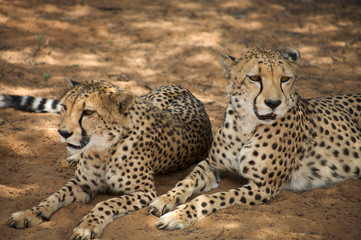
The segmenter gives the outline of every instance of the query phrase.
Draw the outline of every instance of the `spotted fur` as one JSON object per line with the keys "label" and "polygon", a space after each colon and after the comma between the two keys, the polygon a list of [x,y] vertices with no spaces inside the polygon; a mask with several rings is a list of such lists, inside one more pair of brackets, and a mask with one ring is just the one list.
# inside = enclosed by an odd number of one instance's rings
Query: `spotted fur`
{"label": "spotted fur", "polygon": [[[235,204],[255,205],[265,203],[276,196],[282,189],[301,190],[326,187],[344,180],[360,178],[361,160],[361,98],[361,94],[328,97],[306,100],[298,96],[295,90],[296,74],[296,64],[300,55],[296,50],[290,49],[281,53],[265,49],[259,49],[248,52],[240,58],[236,59],[225,54],[220,54],[220,63],[229,81],[227,89],[229,100],[223,123],[216,133],[208,157],[199,163],[189,175],[171,190],[153,201],[150,205],[150,211],[160,217],[157,227],[170,230],[186,228],[210,214]],[[220,180],[218,171],[228,171],[233,172],[249,180],[249,184],[228,191],[202,195],[186,203],[187,199],[195,193],[204,192],[217,187]]]}
{"label": "spotted fur", "polygon": [[75,176],[58,191],[45,199],[38,205],[28,210],[14,213],[9,217],[8,225],[15,228],[22,228],[33,227],[50,218],[52,214],[60,208],[68,205],[75,201],[87,202],[99,192],[109,192],[118,196],[99,203],[84,217],[75,229],[71,239],[83,239],[98,238],[106,225],[114,219],[147,206],[157,195],[155,190],[153,178],[155,174],[164,173],[186,167],[204,157],[209,149],[212,139],[212,135],[210,122],[201,102],[197,99],[187,90],[178,86],[167,86],[154,90],[143,96],[137,97],[132,93],[120,89],[108,82],[99,82],[82,84],[69,91],[60,101],[62,108],[62,119],[58,131],[62,140],[67,143],[67,148],[70,153],[77,156],[79,161],[76,168]]}

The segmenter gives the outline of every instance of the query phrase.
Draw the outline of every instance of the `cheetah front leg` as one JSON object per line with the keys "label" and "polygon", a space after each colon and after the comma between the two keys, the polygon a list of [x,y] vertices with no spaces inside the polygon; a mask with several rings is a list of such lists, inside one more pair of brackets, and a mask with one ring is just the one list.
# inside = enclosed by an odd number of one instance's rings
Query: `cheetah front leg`
{"label": "cheetah front leg", "polygon": [[73,231],[73,235],[69,238],[75,240],[81,239],[83,240],[96,238],[100,237],[101,234],[104,228],[113,220],[131,212],[135,211],[142,208],[146,206],[157,196],[155,190],[148,190],[144,191],[141,191],[127,195],[124,195],[107,200],[99,203],[85,216],[83,218],[78,225]]}
{"label": "cheetah front leg", "polygon": [[8,225],[15,228],[25,228],[37,226],[41,223],[50,219],[50,216],[60,208],[66,206],[75,201],[80,201],[87,202],[91,199],[91,194],[84,188],[81,187],[79,183],[74,179],[70,181],[58,191],[42,201],[40,204],[30,209],[23,211],[19,211],[11,214],[8,220]]}
{"label": "cheetah front leg", "polygon": [[154,200],[149,206],[150,213],[154,215],[159,217],[164,214],[174,209],[178,205],[185,203],[187,199],[191,196],[196,193],[205,192],[217,187],[219,183],[219,179],[215,170],[210,165],[209,160],[204,160],[198,164],[188,176],[183,180],[177,183],[177,185],[171,190]]}
{"label": "cheetah front leg", "polygon": [[226,192],[220,192],[210,195],[202,195],[185,204],[180,205],[173,211],[166,214],[161,217],[156,224],[159,228],[168,230],[183,229],[188,228],[196,222],[213,213],[218,210],[226,208],[235,204],[246,204],[253,205],[267,202],[272,196],[276,194],[267,187],[263,187],[262,184],[257,184],[252,181],[247,185],[237,189],[233,189]]}

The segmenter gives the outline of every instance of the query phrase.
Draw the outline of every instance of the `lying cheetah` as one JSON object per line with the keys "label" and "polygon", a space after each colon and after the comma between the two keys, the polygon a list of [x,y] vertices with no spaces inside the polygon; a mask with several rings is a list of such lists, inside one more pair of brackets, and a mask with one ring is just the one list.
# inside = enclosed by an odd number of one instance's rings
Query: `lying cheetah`
{"label": "lying cheetah", "polygon": [[[143,96],[137,97],[132,93],[120,89],[110,83],[104,82],[88,83],[77,86],[71,90],[60,100],[62,120],[58,131],[70,154],[77,155],[79,160],[74,178],[64,185],[61,189],[44,200],[38,205],[28,210],[14,213],[9,217],[8,225],[15,228],[25,228],[35,226],[49,219],[52,214],[60,208],[66,206],[75,201],[87,202],[99,192],[110,192],[119,196],[99,203],[85,216],[74,230],[71,239],[83,239],[98,238],[107,224],[117,218],[146,206],[157,196],[154,186],[153,178],[155,174],[164,173],[186,167],[205,156],[211,145],[212,139],[211,124],[201,102],[197,99],[187,90],[178,86],[167,86],[154,90]],[[2,94],[3,103],[5,98]]]}
{"label": "lying cheetah", "polygon": [[[349,95],[306,100],[299,97],[295,91],[296,74],[295,70],[300,54],[295,49],[288,49],[281,53],[265,49],[259,49],[248,52],[239,59],[224,54],[220,54],[220,63],[229,82],[227,89],[230,99],[226,110],[224,122],[214,136],[214,140],[208,157],[199,163],[190,174],[170,191],[156,199],[149,205],[151,214],[161,216],[157,224],[159,228],[171,230],[186,228],[210,214],[235,204],[245,204],[252,205],[265,203],[278,194],[282,189],[301,190],[326,187],[343,180],[360,178],[361,158],[361,95]],[[186,200],[194,193],[204,192],[217,187],[219,183],[218,172],[224,170],[236,173],[249,180],[247,185],[224,192],[219,192],[211,195],[203,194],[186,204]]]}

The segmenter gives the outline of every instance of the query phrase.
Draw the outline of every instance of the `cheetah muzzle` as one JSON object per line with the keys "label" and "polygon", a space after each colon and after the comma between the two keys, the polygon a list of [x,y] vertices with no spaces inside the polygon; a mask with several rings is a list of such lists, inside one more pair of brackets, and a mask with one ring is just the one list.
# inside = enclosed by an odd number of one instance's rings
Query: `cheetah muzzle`
{"label": "cheetah muzzle", "polygon": [[[84,149],[85,145],[86,147],[90,140],[90,138],[85,134],[87,133],[85,133],[82,138],[80,142],[80,145],[74,145],[70,143],[67,143],[66,146],[69,152],[73,152],[75,150],[80,150]],[[66,140],[63,141],[66,142]]]}
{"label": "cheetah muzzle", "polygon": [[264,115],[259,115],[256,111],[256,115],[259,120],[265,120],[263,121],[271,120],[272,120],[272,121],[276,119],[277,115],[273,113],[271,113]]}

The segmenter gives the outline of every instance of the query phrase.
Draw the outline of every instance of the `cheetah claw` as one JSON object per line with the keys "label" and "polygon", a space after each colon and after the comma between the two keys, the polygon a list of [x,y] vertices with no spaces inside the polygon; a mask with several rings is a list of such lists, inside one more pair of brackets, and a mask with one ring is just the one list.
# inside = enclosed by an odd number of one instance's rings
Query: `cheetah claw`
{"label": "cheetah claw", "polygon": [[19,229],[27,228],[36,226],[43,222],[43,220],[42,219],[37,217],[30,211],[20,211],[12,214],[10,216],[8,220],[7,225],[14,228]]}
{"label": "cheetah claw", "polygon": [[165,197],[160,196],[151,203],[149,205],[149,212],[154,215],[159,217],[173,210],[176,206],[173,202]]}
{"label": "cheetah claw", "polygon": [[[168,196],[168,195],[165,194],[153,200],[149,205],[149,213],[150,213],[158,217],[159,217],[175,209],[177,205],[177,203],[174,199],[174,198]],[[184,201],[179,200],[180,203]]]}
{"label": "cheetah claw", "polygon": [[101,233],[99,230],[95,229],[88,228],[84,228],[80,226],[74,229],[73,232],[72,237],[71,235],[70,240],[87,240],[97,238],[99,237]]}
{"label": "cheetah claw", "polygon": [[168,230],[181,230],[185,229],[189,227],[195,223],[195,220],[187,218],[187,216],[181,209],[177,209],[164,215],[157,221],[156,226],[161,229]]}

